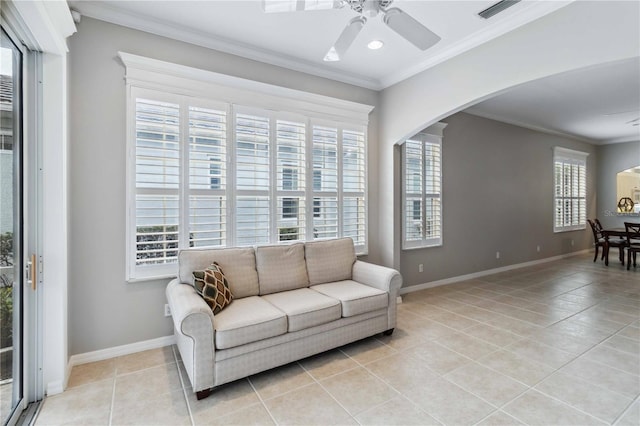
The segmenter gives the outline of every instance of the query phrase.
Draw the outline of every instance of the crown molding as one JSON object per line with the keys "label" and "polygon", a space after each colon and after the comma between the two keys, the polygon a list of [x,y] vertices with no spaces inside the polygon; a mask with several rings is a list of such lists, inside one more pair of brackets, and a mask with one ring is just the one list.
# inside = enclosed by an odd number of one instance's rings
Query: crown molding
{"label": "crown molding", "polygon": [[466,109],[461,112],[498,122],[516,126],[543,133],[567,138],[593,145],[598,145],[603,143],[597,140],[585,138],[580,136],[544,127],[522,122],[521,121],[505,118],[499,115],[477,111],[470,109]]}
{"label": "crown molding", "polygon": [[423,61],[392,74],[385,76],[379,81],[383,88],[389,87],[452,58],[510,32],[522,26],[573,3],[576,0],[563,0],[561,1],[521,2],[512,9],[513,13],[509,18],[469,35],[463,39],[456,42],[437,54],[429,56]]}
{"label": "crown molding", "polygon": [[470,35],[439,52],[412,66],[407,67],[379,79],[352,73],[330,69],[319,64],[303,60],[221,37],[213,37],[209,34],[183,26],[137,14],[123,11],[100,2],[85,2],[79,3],[83,15],[96,19],[200,46],[249,59],[328,79],[369,89],[379,91],[393,85],[509,32],[517,28],[573,3],[575,0],[521,2],[513,8],[510,17]]}
{"label": "crown molding", "polygon": [[329,69],[313,63],[234,41],[220,37],[214,37],[203,32],[141,15],[121,11],[99,2],[82,2],[80,6],[82,15],[92,18],[165,37],[249,59],[332,80],[373,90],[381,90],[382,86],[379,80],[346,72]]}

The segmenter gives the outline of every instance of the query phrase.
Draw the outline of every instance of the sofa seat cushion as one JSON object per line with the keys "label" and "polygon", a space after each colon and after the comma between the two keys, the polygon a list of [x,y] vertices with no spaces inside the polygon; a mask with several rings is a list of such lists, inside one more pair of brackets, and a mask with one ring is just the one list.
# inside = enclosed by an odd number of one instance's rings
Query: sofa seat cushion
{"label": "sofa seat cushion", "polygon": [[304,288],[261,296],[280,310],[286,313],[288,320],[288,331],[293,332],[333,321],[341,318],[341,308],[340,301],[307,288]]}
{"label": "sofa seat cushion", "polygon": [[309,288],[313,290],[330,297],[339,300],[342,306],[342,316],[345,318],[380,309],[387,308],[389,301],[387,292],[350,280],[316,285]]}
{"label": "sofa seat cushion", "polygon": [[287,315],[259,296],[251,296],[240,299],[236,299],[222,311],[214,317],[215,345],[217,349],[225,349],[230,348],[280,335],[287,332]]}

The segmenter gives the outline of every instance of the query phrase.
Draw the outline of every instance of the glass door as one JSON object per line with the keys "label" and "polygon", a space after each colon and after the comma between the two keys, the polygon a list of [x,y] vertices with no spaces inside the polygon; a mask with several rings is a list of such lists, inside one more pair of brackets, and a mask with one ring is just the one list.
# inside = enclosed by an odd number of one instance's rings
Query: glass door
{"label": "glass door", "polygon": [[13,42],[3,28],[0,39],[0,419],[3,424],[15,422],[23,407],[23,300],[24,260],[22,255],[23,229],[22,200],[23,196],[22,177],[22,64],[23,58],[21,50]]}

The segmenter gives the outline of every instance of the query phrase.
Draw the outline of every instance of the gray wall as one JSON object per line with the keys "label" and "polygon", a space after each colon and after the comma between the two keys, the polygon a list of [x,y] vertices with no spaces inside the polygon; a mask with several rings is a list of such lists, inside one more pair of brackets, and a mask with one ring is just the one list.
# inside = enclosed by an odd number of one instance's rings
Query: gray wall
{"label": "gray wall", "polygon": [[621,215],[617,214],[617,207],[616,176],[618,172],[640,165],[640,141],[599,146],[597,149],[598,157],[597,191],[598,195],[597,204],[597,216],[605,228],[610,227],[624,227],[624,220],[635,222],[639,219],[638,215]]}
{"label": "gray wall", "polygon": [[[464,113],[459,113],[441,121],[448,123],[443,140],[443,246],[401,251],[401,270],[405,287],[558,255],[585,249],[591,246],[592,238],[590,230],[553,233],[553,146],[560,146],[590,153],[588,160],[587,200],[588,218],[595,214],[596,150],[593,145],[566,138],[542,133]],[[419,263],[424,264],[424,273],[417,272]],[[537,245],[541,245],[541,252],[536,251]],[[502,257],[496,259],[497,250]]]}
{"label": "gray wall", "polygon": [[[116,57],[118,50],[126,52],[263,82],[377,106],[378,93],[368,90],[245,59],[84,17],[76,34],[69,39],[70,105],[70,160],[69,191],[70,215],[69,264],[69,355],[77,354],[150,339],[172,334],[171,320],[163,316],[165,280],[127,284],[125,280],[125,96],[124,67]],[[369,202],[369,223],[372,230],[377,229],[377,167],[378,161],[377,110],[370,115],[369,136]],[[373,231],[370,236],[370,260],[376,260],[377,235]]]}

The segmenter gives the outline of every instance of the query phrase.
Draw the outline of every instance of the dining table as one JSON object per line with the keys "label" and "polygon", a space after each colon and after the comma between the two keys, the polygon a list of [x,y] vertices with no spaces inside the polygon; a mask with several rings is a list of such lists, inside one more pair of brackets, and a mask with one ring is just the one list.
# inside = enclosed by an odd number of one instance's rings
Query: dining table
{"label": "dining table", "polygon": [[[605,261],[605,265],[608,266],[609,242],[609,237],[618,237],[622,239],[626,238],[626,228],[611,228],[609,229],[602,229],[602,233],[605,239],[604,253]],[[622,250],[620,253],[620,260],[624,265],[624,253]]]}

